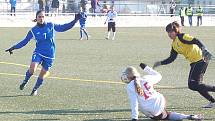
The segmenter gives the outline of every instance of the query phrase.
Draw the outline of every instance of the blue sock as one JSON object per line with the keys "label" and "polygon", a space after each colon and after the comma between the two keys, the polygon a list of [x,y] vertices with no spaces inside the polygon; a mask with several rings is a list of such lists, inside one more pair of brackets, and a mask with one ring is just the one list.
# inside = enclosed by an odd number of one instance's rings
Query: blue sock
{"label": "blue sock", "polygon": [[88,33],[84,30],[83,30],[87,38],[88,38]]}
{"label": "blue sock", "polygon": [[25,76],[25,80],[24,78],[23,83],[28,83],[28,82],[30,78],[33,74],[30,73],[28,69]]}
{"label": "blue sock", "polygon": [[82,29],[81,31],[80,29],[80,33],[81,39],[83,36]]}
{"label": "blue sock", "polygon": [[43,79],[42,79],[38,77],[37,81],[33,89],[33,90],[37,90],[42,84],[43,83]]}

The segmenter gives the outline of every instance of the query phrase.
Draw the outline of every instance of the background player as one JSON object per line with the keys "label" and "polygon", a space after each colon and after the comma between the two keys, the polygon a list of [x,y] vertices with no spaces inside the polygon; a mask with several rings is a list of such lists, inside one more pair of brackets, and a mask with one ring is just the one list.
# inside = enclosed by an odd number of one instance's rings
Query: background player
{"label": "background player", "polygon": [[86,25],[85,27],[87,18],[86,9],[84,8],[82,8],[82,12],[80,12],[81,18],[79,19],[80,27],[80,40],[83,40],[83,33],[85,34],[87,41],[88,39],[88,34],[86,30]]}
{"label": "background player", "polygon": [[107,13],[107,17],[104,24],[106,24],[107,20],[108,22],[108,33],[106,39],[109,39],[110,35],[110,34],[111,29],[113,33],[112,40],[116,39],[115,38],[116,32],[115,21],[116,23],[117,12],[115,11],[113,6],[111,6],[109,11]]}

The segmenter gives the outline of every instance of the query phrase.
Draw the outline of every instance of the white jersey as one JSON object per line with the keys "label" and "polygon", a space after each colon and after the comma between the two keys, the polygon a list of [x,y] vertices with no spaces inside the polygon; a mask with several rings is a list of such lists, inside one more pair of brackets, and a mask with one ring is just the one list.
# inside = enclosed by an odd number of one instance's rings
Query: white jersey
{"label": "white jersey", "polygon": [[161,74],[149,67],[147,65],[144,69],[145,72],[149,74],[142,77],[137,78],[137,80],[140,80],[141,87],[144,91],[144,95],[142,96],[137,94],[135,86],[134,81],[133,79],[128,85],[127,83],[127,92],[129,97],[132,114],[132,119],[138,119],[138,109],[148,117],[152,117],[160,115],[164,110],[165,106],[165,99],[163,95],[156,91],[153,87],[154,84],[158,83],[161,79],[162,78]]}
{"label": "white jersey", "polygon": [[108,10],[107,17],[107,18],[105,22],[108,22],[106,21],[111,22],[115,22],[116,21],[117,13],[118,12],[110,10],[109,12]]}

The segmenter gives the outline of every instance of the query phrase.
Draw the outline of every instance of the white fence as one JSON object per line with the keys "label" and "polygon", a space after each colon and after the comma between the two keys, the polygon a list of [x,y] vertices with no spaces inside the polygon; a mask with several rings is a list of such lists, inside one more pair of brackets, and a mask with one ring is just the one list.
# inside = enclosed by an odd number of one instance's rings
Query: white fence
{"label": "white fence", "polygon": [[[158,15],[134,14],[120,14],[117,18],[116,25],[118,27],[150,27],[165,26],[169,23],[173,21],[178,21],[180,24],[180,18],[179,16],[175,16],[171,17],[168,15],[163,15],[162,13],[162,16]],[[23,13],[25,14],[16,14],[16,16],[11,16],[7,14],[0,14],[0,27],[31,27],[35,25],[35,23],[31,21],[35,18],[35,13],[27,13],[29,14]],[[68,22],[74,19],[74,14],[60,14],[56,15],[50,15],[46,17],[46,21],[51,21],[55,23],[60,24]],[[108,25],[104,25],[104,22],[106,18],[107,17],[102,14],[100,15],[95,17],[91,16],[88,16],[86,27],[105,27]],[[207,15],[203,16],[203,25],[201,26],[215,26],[215,15]],[[193,26],[196,26],[197,22],[197,17],[193,15]],[[185,26],[189,26],[187,17],[185,17]],[[79,27],[79,24],[76,24],[75,27]]]}

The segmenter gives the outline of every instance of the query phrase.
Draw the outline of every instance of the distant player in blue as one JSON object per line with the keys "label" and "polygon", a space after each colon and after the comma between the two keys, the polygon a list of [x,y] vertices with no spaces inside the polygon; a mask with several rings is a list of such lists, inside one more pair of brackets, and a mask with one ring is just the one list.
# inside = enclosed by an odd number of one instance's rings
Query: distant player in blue
{"label": "distant player in blue", "polygon": [[80,12],[81,18],[79,19],[80,27],[80,40],[83,40],[83,32],[85,34],[87,41],[88,39],[88,34],[86,30],[86,25],[85,27],[86,23],[87,15],[84,9],[82,10],[84,11]]}
{"label": "distant player in blue", "polygon": [[42,84],[44,79],[49,75],[49,71],[53,64],[53,62],[55,58],[55,32],[63,32],[68,30],[72,28],[79,19],[80,18],[80,14],[76,14],[74,20],[68,23],[60,25],[59,24],[55,24],[51,22],[45,22],[45,15],[44,11],[38,11],[36,14],[36,19],[33,21],[38,23],[29,31],[27,35],[22,41],[17,44],[6,50],[5,51],[11,53],[9,54],[13,54],[13,50],[23,48],[31,39],[35,39],[36,43],[36,47],[33,53],[31,62],[30,67],[27,71],[24,79],[20,86],[20,90],[23,90],[32,75],[33,75],[37,68],[40,63],[42,67],[42,68],[40,73],[37,79],[37,81],[31,93],[31,96],[37,95],[37,91],[38,89]]}

